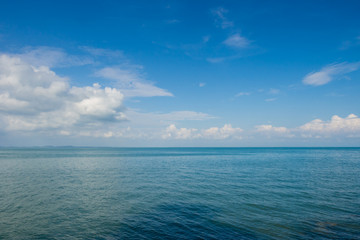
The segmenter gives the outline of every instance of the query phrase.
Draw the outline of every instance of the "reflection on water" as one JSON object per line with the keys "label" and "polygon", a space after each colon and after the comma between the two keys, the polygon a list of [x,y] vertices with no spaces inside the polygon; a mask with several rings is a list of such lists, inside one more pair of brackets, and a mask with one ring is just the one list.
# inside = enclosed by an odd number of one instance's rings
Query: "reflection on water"
{"label": "reflection on water", "polygon": [[0,156],[0,239],[167,239],[171,238],[182,239],[196,238],[211,239],[308,239],[316,238],[329,239],[358,239],[360,234],[360,148],[321,148],[317,149],[281,148],[157,148],[150,149],[94,148],[1,148]]}

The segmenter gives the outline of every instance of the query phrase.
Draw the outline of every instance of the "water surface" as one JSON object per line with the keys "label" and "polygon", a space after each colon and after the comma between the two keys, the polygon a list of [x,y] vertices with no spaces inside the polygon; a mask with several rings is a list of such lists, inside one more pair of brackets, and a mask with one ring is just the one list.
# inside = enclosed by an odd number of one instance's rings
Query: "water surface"
{"label": "water surface", "polygon": [[360,148],[128,148],[72,148],[0,148],[0,239],[360,239]]}

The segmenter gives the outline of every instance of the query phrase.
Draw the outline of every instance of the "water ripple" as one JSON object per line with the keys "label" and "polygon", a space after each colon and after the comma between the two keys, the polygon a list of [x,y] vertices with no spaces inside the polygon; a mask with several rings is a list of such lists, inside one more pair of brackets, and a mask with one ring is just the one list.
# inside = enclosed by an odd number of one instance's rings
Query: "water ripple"
{"label": "water ripple", "polygon": [[360,239],[360,148],[353,148],[178,148],[150,149],[94,148],[1,148],[0,156],[0,239],[203,239]]}

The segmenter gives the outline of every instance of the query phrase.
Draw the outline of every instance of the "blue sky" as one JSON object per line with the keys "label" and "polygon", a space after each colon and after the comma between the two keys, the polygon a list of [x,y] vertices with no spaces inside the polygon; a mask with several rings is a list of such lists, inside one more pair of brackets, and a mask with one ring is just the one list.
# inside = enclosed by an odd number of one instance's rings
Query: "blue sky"
{"label": "blue sky", "polygon": [[94,1],[90,3],[65,1],[2,1],[0,12],[0,146],[56,145],[122,146],[359,146],[360,140],[360,14],[360,3],[356,1],[117,1]]}

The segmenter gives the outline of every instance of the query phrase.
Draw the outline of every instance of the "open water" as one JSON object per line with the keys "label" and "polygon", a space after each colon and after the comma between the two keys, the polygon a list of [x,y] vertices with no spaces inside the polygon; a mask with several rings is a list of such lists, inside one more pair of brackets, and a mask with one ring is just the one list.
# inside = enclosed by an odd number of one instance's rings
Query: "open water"
{"label": "open water", "polygon": [[0,148],[0,239],[360,239],[360,148],[70,148],[47,148]]}

